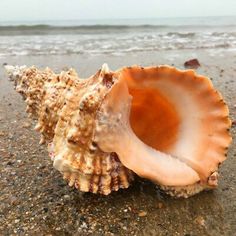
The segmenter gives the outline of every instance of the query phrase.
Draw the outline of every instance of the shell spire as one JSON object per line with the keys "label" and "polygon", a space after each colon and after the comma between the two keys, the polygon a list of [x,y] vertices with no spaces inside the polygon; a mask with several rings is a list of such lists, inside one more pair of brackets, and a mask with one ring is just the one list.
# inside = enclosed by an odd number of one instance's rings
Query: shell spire
{"label": "shell spire", "polygon": [[226,151],[231,141],[229,130],[231,123],[228,117],[228,108],[219,92],[216,91],[208,78],[198,75],[192,70],[182,71],[169,66],[147,67],[141,67],[135,66],[122,68],[114,72],[109,69],[108,65],[104,64],[96,74],[87,79],[80,79],[73,69],[56,74],[51,69],[39,70],[34,67],[20,67],[6,66],[9,78],[15,81],[16,90],[22,94],[27,104],[27,111],[38,121],[35,129],[43,135],[40,143],[48,142],[49,155],[53,161],[53,166],[62,173],[64,179],[68,181],[70,186],[74,186],[82,191],[105,194],[106,195],[121,188],[127,188],[133,180],[134,173],[157,184],[165,191],[172,196],[187,197],[206,189],[211,189],[217,186],[219,165],[226,159]]}
{"label": "shell spire", "polygon": [[54,162],[53,166],[63,174],[63,178],[67,180],[70,186],[74,186],[81,191],[105,194],[106,195],[121,188],[127,188],[133,179],[133,173],[122,165],[115,153],[106,153],[101,150],[93,139],[93,133],[96,114],[105,94],[108,92],[113,82],[113,73],[109,71],[107,64],[104,64],[101,70],[86,80],[79,79],[77,73],[72,69],[57,74],[48,68],[44,70],[39,70],[34,67],[5,66],[6,70],[10,79],[15,81],[16,91],[20,93],[26,101],[27,105],[26,111],[38,121],[34,129],[42,134],[40,143],[49,142],[49,154]]}
{"label": "shell spire", "polygon": [[52,73],[54,72],[48,68],[41,71],[34,67],[27,68],[26,66],[10,66],[5,66],[7,72],[10,79],[14,81],[16,90],[18,92],[23,96],[27,105],[26,110],[29,115],[38,121],[37,125],[35,126],[35,130],[39,131],[42,136],[40,143],[44,143],[45,140],[51,141],[54,135],[54,130],[58,120],[60,111],[64,105],[65,100],[65,96],[68,92],[78,81],[76,72],[72,68],[68,71],[63,71],[59,74]]}

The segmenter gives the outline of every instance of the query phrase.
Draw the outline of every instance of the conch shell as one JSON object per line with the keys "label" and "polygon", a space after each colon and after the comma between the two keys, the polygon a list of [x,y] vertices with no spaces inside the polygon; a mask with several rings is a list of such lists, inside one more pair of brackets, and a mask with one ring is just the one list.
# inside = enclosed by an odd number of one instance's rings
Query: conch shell
{"label": "conch shell", "polygon": [[15,81],[17,91],[21,93],[26,100],[27,110],[38,122],[35,128],[42,134],[41,143],[47,141],[49,145],[49,152],[53,162],[53,166],[62,173],[64,178],[68,180],[70,186],[74,186],[81,191],[97,193],[106,195],[121,188],[127,188],[134,179],[134,173],[157,184],[170,195],[180,197],[188,197],[205,189],[211,189],[217,187],[218,173],[218,167],[226,158],[227,149],[231,141],[229,130],[231,123],[228,117],[228,108],[219,92],[214,89],[210,80],[206,77],[197,75],[193,70],[182,71],[170,66],[144,67],[135,66],[122,68],[114,72],[109,70],[108,66],[104,64],[102,69],[88,79],[80,79],[73,69],[56,74],[48,68],[42,71],[35,68],[6,66],[9,77]]}

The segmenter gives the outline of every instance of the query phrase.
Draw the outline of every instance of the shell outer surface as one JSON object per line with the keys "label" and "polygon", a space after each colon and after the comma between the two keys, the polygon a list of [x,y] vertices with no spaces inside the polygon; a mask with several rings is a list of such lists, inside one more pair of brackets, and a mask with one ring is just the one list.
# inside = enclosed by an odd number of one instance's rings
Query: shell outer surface
{"label": "shell outer surface", "polygon": [[37,124],[34,128],[42,134],[40,143],[48,142],[49,155],[54,163],[54,167],[62,173],[64,179],[68,181],[70,186],[74,186],[80,191],[96,193],[107,195],[112,191],[116,191],[122,188],[128,188],[133,179],[133,174],[128,168],[124,167],[115,153],[104,153],[97,145],[94,136],[94,121],[103,98],[112,86],[115,81],[114,74],[105,66],[93,76],[87,79],[79,79],[77,73],[72,69],[56,74],[51,69],[39,70],[34,67],[16,67],[8,66],[7,71],[10,79],[14,81],[17,90],[23,97],[27,104],[26,110],[30,116],[37,120]]}

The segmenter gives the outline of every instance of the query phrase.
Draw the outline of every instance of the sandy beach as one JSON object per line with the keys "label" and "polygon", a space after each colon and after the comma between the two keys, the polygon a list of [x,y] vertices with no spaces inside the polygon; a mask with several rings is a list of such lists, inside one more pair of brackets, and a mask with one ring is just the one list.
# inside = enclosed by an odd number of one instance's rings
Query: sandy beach
{"label": "sandy beach", "polygon": [[[174,235],[189,236],[199,235],[226,236],[235,235],[236,229],[236,171],[236,157],[235,140],[231,145],[227,159],[221,167],[219,186],[216,190],[202,193],[188,199],[174,199],[164,194],[153,184],[148,181],[138,180],[128,189],[114,192],[108,196],[104,196],[87,193],[80,193],[66,185],[58,171],[54,170],[45,146],[39,146],[39,135],[33,130],[34,122],[30,120],[25,112],[25,104],[19,94],[14,91],[12,83],[7,79],[2,66],[0,72],[0,207],[0,235]],[[167,64],[182,68],[185,61],[194,57],[198,58],[201,64],[197,72],[208,76],[216,87],[223,95],[230,109],[230,116],[232,120],[236,120],[236,56],[235,51],[226,50],[216,54],[214,50],[210,51],[199,50],[194,52],[190,50],[172,51],[167,52],[141,53],[132,53],[121,56],[102,55],[98,56],[75,55],[35,56],[13,56],[5,58],[0,58],[0,63],[34,65],[42,68],[48,66],[59,72],[64,67],[75,67],[81,77],[86,77],[96,72],[104,62],[108,63],[111,69],[116,69],[122,66],[137,64],[144,66],[151,65]],[[231,130],[234,139],[236,134],[236,125]]]}

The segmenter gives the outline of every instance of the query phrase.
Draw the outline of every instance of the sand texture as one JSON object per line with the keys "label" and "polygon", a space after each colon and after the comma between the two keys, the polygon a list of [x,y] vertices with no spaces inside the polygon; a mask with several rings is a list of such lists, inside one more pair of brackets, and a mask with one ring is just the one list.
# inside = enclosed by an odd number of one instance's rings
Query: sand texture
{"label": "sand texture", "polygon": [[[25,112],[25,104],[19,94],[14,91],[12,83],[7,79],[2,66],[0,72],[0,235],[171,235],[192,236],[199,235],[226,236],[235,235],[236,229],[236,148],[234,140],[229,150],[228,158],[221,167],[219,186],[216,190],[209,192],[203,192],[188,199],[173,199],[163,193],[153,184],[148,181],[138,180],[128,189],[115,192],[107,196],[96,195],[88,193],[80,193],[66,185],[58,171],[54,170],[45,146],[39,146],[39,134],[33,131],[34,121],[30,120]],[[121,66],[139,64],[143,66],[163,64],[170,64],[182,68],[184,61],[192,58],[192,54],[188,51],[178,52],[172,51],[172,54],[149,53],[145,54],[132,54],[121,57],[117,56],[95,56],[91,57],[69,56],[51,56],[11,57],[7,59],[0,59],[0,63],[35,65],[39,67],[48,66],[58,71],[67,66],[74,66],[82,78],[94,73],[106,61],[113,70]],[[196,71],[210,77],[216,87],[223,95],[230,109],[231,120],[236,120],[236,53],[230,52],[215,56],[199,50],[195,55],[199,60],[202,66]],[[236,126],[232,126],[231,131],[234,139],[236,134]]]}

